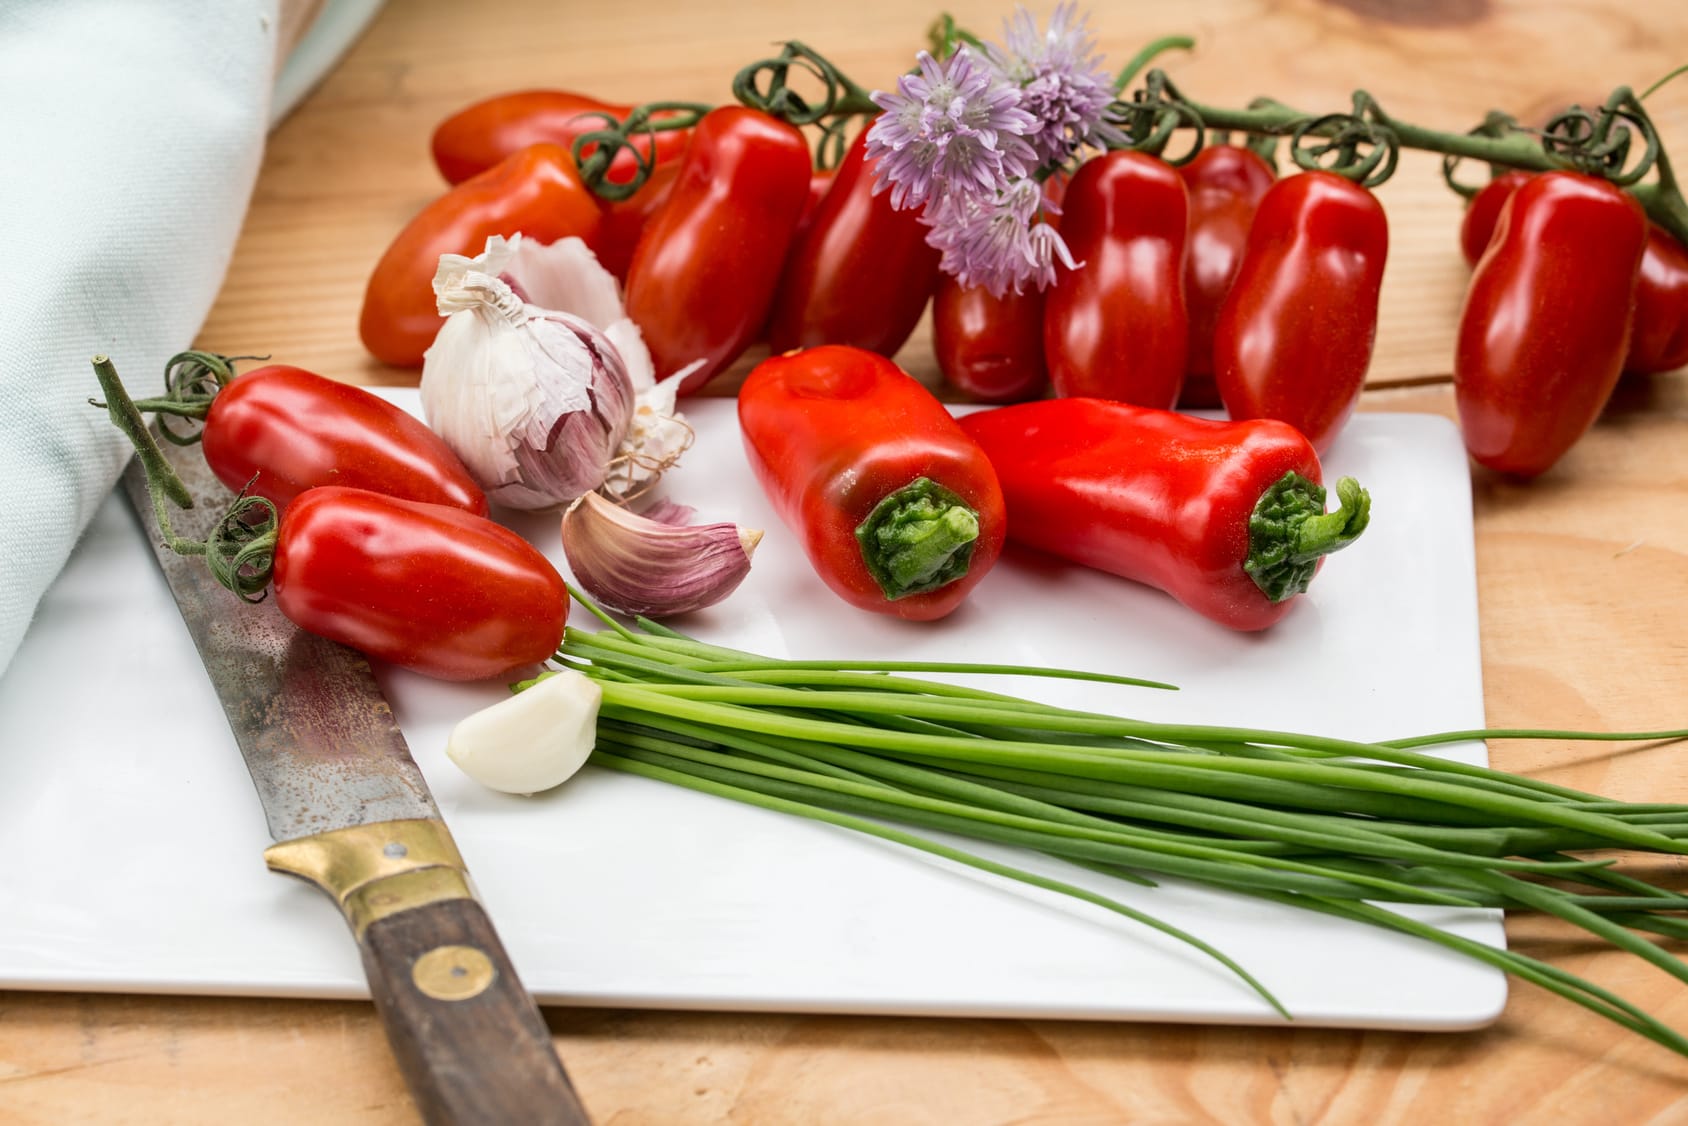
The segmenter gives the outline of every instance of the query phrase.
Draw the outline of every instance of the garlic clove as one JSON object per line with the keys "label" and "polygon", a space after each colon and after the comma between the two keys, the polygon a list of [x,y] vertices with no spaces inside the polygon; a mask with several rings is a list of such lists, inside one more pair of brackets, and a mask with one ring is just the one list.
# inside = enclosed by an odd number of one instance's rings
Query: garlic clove
{"label": "garlic clove", "polygon": [[716,604],[738,587],[750,570],[752,552],[764,533],[726,522],[703,525],[674,525],[635,514],[592,492],[569,507],[562,520],[562,544],[575,580],[601,605],[623,613],[656,618],[677,615]]}
{"label": "garlic clove", "polygon": [[492,789],[515,794],[534,794],[560,785],[580,769],[593,749],[602,689],[593,681],[576,671],[566,670],[547,676],[524,690],[464,718],[454,727],[446,746],[446,755],[472,779]]}

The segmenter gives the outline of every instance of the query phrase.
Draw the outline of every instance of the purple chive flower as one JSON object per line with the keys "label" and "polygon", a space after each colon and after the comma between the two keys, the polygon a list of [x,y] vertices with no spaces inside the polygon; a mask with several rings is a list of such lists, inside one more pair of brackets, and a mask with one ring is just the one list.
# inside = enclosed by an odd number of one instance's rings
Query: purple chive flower
{"label": "purple chive flower", "polygon": [[894,208],[915,208],[951,195],[993,197],[1009,182],[1027,175],[1038,159],[1022,135],[1038,126],[1037,120],[1019,105],[1020,93],[964,46],[942,64],[923,51],[918,57],[920,73],[899,78],[897,93],[875,92],[872,99],[883,111],[870,129],[866,156],[877,161],[878,191],[890,186]]}
{"label": "purple chive flower", "polygon": [[1025,135],[1035,152],[1038,166],[1047,167],[1065,162],[1085,144],[1101,146],[1125,140],[1106,113],[1114,98],[1111,76],[1104,70],[1085,19],[1072,3],[1057,6],[1046,33],[1039,34],[1034,16],[1022,6],[1004,24],[1004,46],[989,44],[986,49],[989,64],[1008,83],[1020,90],[1020,107],[1032,114],[1038,125]]}
{"label": "purple chive flower", "polygon": [[926,242],[943,252],[939,269],[955,277],[963,286],[982,287],[998,298],[1010,290],[1019,293],[1031,282],[1041,289],[1054,282],[1056,259],[1073,269],[1078,265],[1054,227],[1034,220],[1045,205],[1041,185],[1027,176],[1014,181],[992,199],[951,194],[927,209],[924,220],[930,227]]}

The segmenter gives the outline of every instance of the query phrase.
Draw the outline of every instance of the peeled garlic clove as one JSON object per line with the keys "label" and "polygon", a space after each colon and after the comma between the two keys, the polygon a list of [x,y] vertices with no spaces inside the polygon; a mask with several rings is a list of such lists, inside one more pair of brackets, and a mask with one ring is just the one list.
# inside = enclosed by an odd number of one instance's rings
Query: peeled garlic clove
{"label": "peeled garlic clove", "polygon": [[579,770],[593,750],[602,689],[593,681],[576,671],[566,670],[543,678],[524,690],[464,718],[453,729],[446,746],[447,756],[474,780],[492,789],[515,794],[532,794],[558,786]]}
{"label": "peeled garlic clove", "polygon": [[562,523],[562,544],[576,581],[602,606],[628,614],[657,618],[680,614],[713,605],[733,592],[749,572],[752,552],[764,533],[724,522],[704,525],[673,525],[639,516],[594,493],[583,496],[565,512]]}

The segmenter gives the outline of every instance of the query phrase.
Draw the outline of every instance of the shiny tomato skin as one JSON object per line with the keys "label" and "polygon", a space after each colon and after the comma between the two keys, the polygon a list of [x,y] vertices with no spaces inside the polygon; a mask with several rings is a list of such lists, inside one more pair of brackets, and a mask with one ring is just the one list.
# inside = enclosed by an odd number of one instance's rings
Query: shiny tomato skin
{"label": "shiny tomato skin", "polygon": [[1632,333],[1624,367],[1627,372],[1647,374],[1674,370],[1688,364],[1688,251],[1673,237],[1657,225],[1651,225],[1636,284],[1635,308]]}
{"label": "shiny tomato skin", "polygon": [[[1635,306],[1630,343],[1623,368],[1626,373],[1646,374],[1669,371],[1688,364],[1688,254],[1677,240],[1657,225],[1651,225],[1636,284]],[[1488,245],[1504,204],[1518,188],[1535,174],[1513,169],[1492,181],[1477,193],[1468,208],[1461,229],[1461,248],[1469,264],[1475,265]]]}
{"label": "shiny tomato skin", "polygon": [[201,436],[206,461],[220,480],[232,490],[247,489],[284,507],[307,488],[339,484],[412,500],[452,506],[484,517],[488,511],[488,500],[454,453],[426,425],[398,407],[363,389],[287,365],[271,365],[245,372],[216,393]]}
{"label": "shiny tomato skin", "polygon": [[[634,106],[605,102],[580,93],[548,89],[531,89],[498,95],[470,105],[442,121],[434,132],[430,146],[436,166],[450,184],[462,183],[533,143],[552,143],[571,151],[577,137],[609,127],[604,115],[625,121]],[[660,165],[679,158],[689,141],[690,130],[657,131],[653,140],[649,134],[633,138],[633,146]],[[621,149],[612,160],[607,179],[621,184],[631,180],[638,164],[633,150]]]}
{"label": "shiny tomato skin", "polygon": [[1214,376],[1226,409],[1233,419],[1276,418],[1298,428],[1321,454],[1328,448],[1354,409],[1363,388],[1375,338],[1380,290],[1388,249],[1387,221],[1382,206],[1368,189],[1333,173],[1314,170],[1285,178],[1268,190],[1258,206],[1243,259],[1217,322],[1214,341]]}
{"label": "shiny tomato skin", "polygon": [[935,357],[948,384],[976,401],[996,404],[1017,402],[1040,397],[1049,383],[1043,352],[1044,293],[1031,287],[1019,294],[1010,291],[997,298],[981,287],[965,287],[949,275],[940,275],[933,303],[933,338]]}
{"label": "shiny tomato skin", "polygon": [[1454,379],[1460,427],[1468,451],[1476,462],[1502,473],[1531,478],[1548,470],[1586,431],[1603,408],[1618,379],[1627,350],[1637,276],[1649,233],[1645,215],[1636,199],[1608,182],[1575,173],[1553,172],[1539,175],[1517,189],[1504,208],[1494,235],[1468,286],[1457,338]]}
{"label": "shiny tomato skin", "polygon": [[459,184],[424,208],[400,231],[375,266],[367,285],[359,323],[360,336],[366,348],[382,362],[403,367],[419,367],[441,324],[432,287],[441,254],[479,255],[490,236],[521,234],[545,244],[576,235],[595,247],[602,219],[597,199],[585,186],[568,151],[553,144],[537,144],[521,150],[486,171]]}
{"label": "shiny tomato skin", "polygon": [[1534,173],[1513,169],[1493,178],[1470,199],[1463,214],[1459,234],[1461,250],[1468,265],[1475,266],[1488,246],[1499,219],[1502,208],[1517,188],[1533,177]]}
{"label": "shiny tomato skin", "polygon": [[926,243],[927,230],[916,209],[895,209],[889,191],[874,192],[876,163],[866,156],[867,132],[864,128],[850,146],[801,238],[794,240],[787,257],[769,325],[768,340],[774,353],[827,344],[849,345],[891,357],[903,345],[923,313],[938,277],[939,252]]}
{"label": "shiny tomato skin", "polygon": [[568,596],[562,578],[540,552],[515,533],[490,520],[459,509],[390,497],[362,490],[330,486],[304,491],[284,510],[274,558],[273,590],[279,609],[298,626],[379,659],[440,679],[477,681],[547,660],[561,641],[568,612]]}
{"label": "shiny tomato skin", "polygon": [[645,227],[668,201],[679,167],[678,162],[670,162],[656,167],[645,182],[627,199],[614,201],[604,200],[601,205],[603,217],[595,247],[599,262],[624,283],[638,241]]}
{"label": "shiny tomato skin", "polygon": [[1045,295],[1044,348],[1049,374],[1057,396],[1095,397],[1166,409],[1175,404],[1184,375],[1188,331],[1182,277],[1188,222],[1188,194],[1177,172],[1159,158],[1138,152],[1114,151],[1088,160],[1067,184],[1059,229],[1079,268],[1058,267],[1056,283]]}
{"label": "shiny tomato skin", "polygon": [[785,257],[810,192],[811,160],[807,142],[797,128],[761,112],[736,105],[712,110],[699,124],[679,170],[668,203],[647,223],[634,252],[626,281],[627,314],[641,328],[660,379],[700,359],[705,363],[682,382],[679,393],[692,393],[727,366],[761,333],[773,302]]}
{"label": "shiny tomato skin", "polygon": [[1189,330],[1185,377],[1178,405],[1195,408],[1217,408],[1221,402],[1213,377],[1213,337],[1220,308],[1236,275],[1258,203],[1276,178],[1271,166],[1254,152],[1236,145],[1217,144],[1204,147],[1193,160],[1177,168],[1189,193],[1189,234],[1184,273],[1184,287]]}
{"label": "shiny tomato skin", "polygon": [[793,237],[793,247],[805,237],[819,211],[822,202],[832,187],[837,171],[836,167],[828,169],[815,169],[811,172],[809,193]]}

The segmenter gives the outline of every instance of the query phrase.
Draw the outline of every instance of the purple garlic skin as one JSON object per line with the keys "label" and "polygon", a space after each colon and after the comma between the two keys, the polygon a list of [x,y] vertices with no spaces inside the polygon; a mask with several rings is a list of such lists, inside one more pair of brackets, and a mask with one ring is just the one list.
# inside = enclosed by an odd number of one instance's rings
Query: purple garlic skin
{"label": "purple garlic skin", "polygon": [[727,522],[699,525],[668,524],[632,513],[595,493],[587,493],[568,509],[562,520],[562,544],[575,580],[601,606],[626,614],[659,619],[699,610],[714,605],[731,594],[749,573],[752,554],[764,533]]}

